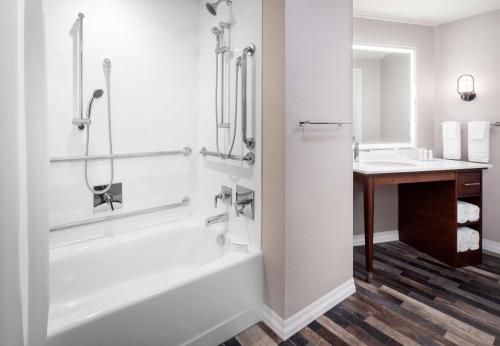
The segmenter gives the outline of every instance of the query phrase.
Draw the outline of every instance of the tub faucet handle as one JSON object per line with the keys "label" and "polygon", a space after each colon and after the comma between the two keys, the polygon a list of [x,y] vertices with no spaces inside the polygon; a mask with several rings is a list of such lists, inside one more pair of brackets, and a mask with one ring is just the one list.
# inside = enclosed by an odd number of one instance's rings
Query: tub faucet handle
{"label": "tub faucet handle", "polygon": [[214,203],[216,209],[217,207],[219,199],[220,200],[230,205],[232,204],[232,189],[229,187],[225,186],[221,186],[221,192],[215,196]]}

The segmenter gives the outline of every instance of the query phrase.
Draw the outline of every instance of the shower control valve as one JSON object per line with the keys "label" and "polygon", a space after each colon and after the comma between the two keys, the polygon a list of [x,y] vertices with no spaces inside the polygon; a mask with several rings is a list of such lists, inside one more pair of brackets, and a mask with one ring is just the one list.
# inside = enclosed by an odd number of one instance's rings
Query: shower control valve
{"label": "shower control valve", "polygon": [[235,213],[238,218],[242,215],[254,220],[255,216],[255,193],[254,191],[238,185],[236,187],[236,201],[234,204]]}

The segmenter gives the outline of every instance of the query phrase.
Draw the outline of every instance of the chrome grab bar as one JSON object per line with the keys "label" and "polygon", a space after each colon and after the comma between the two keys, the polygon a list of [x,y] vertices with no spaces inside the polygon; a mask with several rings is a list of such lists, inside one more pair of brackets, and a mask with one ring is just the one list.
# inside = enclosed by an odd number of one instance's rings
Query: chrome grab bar
{"label": "chrome grab bar", "polygon": [[223,159],[228,159],[232,160],[245,162],[249,164],[249,165],[253,165],[255,162],[255,155],[252,151],[247,153],[243,156],[232,155],[226,156],[220,155],[215,152],[208,151],[205,146],[200,151],[199,153],[204,156],[210,156],[217,157]]}
{"label": "chrome grab bar", "polygon": [[85,126],[88,126],[90,121],[89,119],[84,119],[83,89],[83,75],[84,65],[83,61],[84,53],[84,39],[83,35],[84,25],[84,20],[85,16],[83,13],[79,13],[78,16],[79,25],[78,40],[78,82],[78,103],[77,116],[72,121],[73,125],[78,126],[79,130],[83,130]]}
{"label": "chrome grab bar", "polygon": [[300,120],[299,125],[300,127],[304,127],[306,125],[337,125],[340,127],[342,127],[344,125],[351,125],[354,123],[350,122],[332,122],[314,121],[309,121],[311,120],[304,121]]}
{"label": "chrome grab bar", "polygon": [[252,44],[243,50],[242,59],[242,93],[241,108],[242,106],[242,138],[247,148],[251,150],[255,148],[255,139],[252,137],[247,137],[247,77],[248,57],[255,54],[256,47]]}
{"label": "chrome grab bar", "polygon": [[159,156],[169,156],[180,155],[187,156],[191,155],[192,151],[190,147],[186,147],[181,150],[166,151],[148,152],[133,153],[119,154],[108,154],[94,155],[84,156],[86,155],[78,156],[54,157],[49,160],[50,163],[70,162],[81,161],[88,161],[103,160],[114,159],[137,158]]}
{"label": "chrome grab bar", "polygon": [[150,213],[166,210],[182,207],[190,205],[191,201],[190,197],[184,197],[181,202],[146,209],[124,213],[110,215],[98,218],[84,220],[82,221],[68,223],[56,226],[50,228],[49,232],[54,232],[77,227],[83,226],[125,218]]}
{"label": "chrome grab bar", "polygon": [[84,26],[83,22],[84,18],[85,17],[83,13],[79,13],[78,15],[80,22],[79,45],[79,96],[80,100],[79,111],[80,119],[84,118],[83,112],[84,114],[83,103],[83,67],[84,69],[83,60],[84,49],[83,46],[84,42],[83,33]]}

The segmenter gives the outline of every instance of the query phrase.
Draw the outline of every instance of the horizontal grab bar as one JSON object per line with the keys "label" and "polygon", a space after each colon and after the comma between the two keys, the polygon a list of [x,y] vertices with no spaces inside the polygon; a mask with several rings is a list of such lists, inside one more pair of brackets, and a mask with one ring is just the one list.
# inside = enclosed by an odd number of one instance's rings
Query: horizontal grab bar
{"label": "horizontal grab bar", "polygon": [[182,207],[188,206],[191,202],[190,197],[184,197],[181,202],[151,208],[119,214],[115,214],[102,217],[64,224],[56,226],[50,228],[49,232],[54,232],[77,227],[83,226],[125,218],[150,213],[166,210]]}
{"label": "horizontal grab bar", "polygon": [[242,156],[233,155],[227,156],[223,154],[218,154],[215,152],[208,151],[204,146],[200,151],[199,153],[204,156],[210,156],[217,157],[223,159],[228,159],[238,161],[247,162],[249,165],[253,165],[255,162],[255,155],[253,152],[249,152]]}
{"label": "horizontal grab bar", "polygon": [[337,125],[341,127],[343,125],[350,125],[354,123],[350,122],[328,122],[316,121],[312,121],[306,120],[308,121],[302,121],[302,119],[299,123],[299,126],[302,127],[306,125]]}
{"label": "horizontal grab bar", "polygon": [[70,162],[81,161],[88,161],[99,160],[114,159],[137,158],[159,156],[171,156],[178,155],[189,156],[192,152],[191,147],[186,147],[181,150],[168,151],[146,152],[135,153],[117,154],[90,155],[57,157],[50,158],[50,163]]}

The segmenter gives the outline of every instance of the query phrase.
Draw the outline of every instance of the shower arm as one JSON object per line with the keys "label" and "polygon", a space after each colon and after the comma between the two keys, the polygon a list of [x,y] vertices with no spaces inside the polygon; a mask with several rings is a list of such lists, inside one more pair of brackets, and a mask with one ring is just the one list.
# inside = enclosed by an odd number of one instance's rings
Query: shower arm
{"label": "shower arm", "polygon": [[247,77],[248,57],[255,54],[255,45],[250,45],[243,50],[242,59],[242,97],[241,101],[242,113],[242,137],[243,141],[248,149],[255,149],[255,139],[251,137],[247,137]]}

